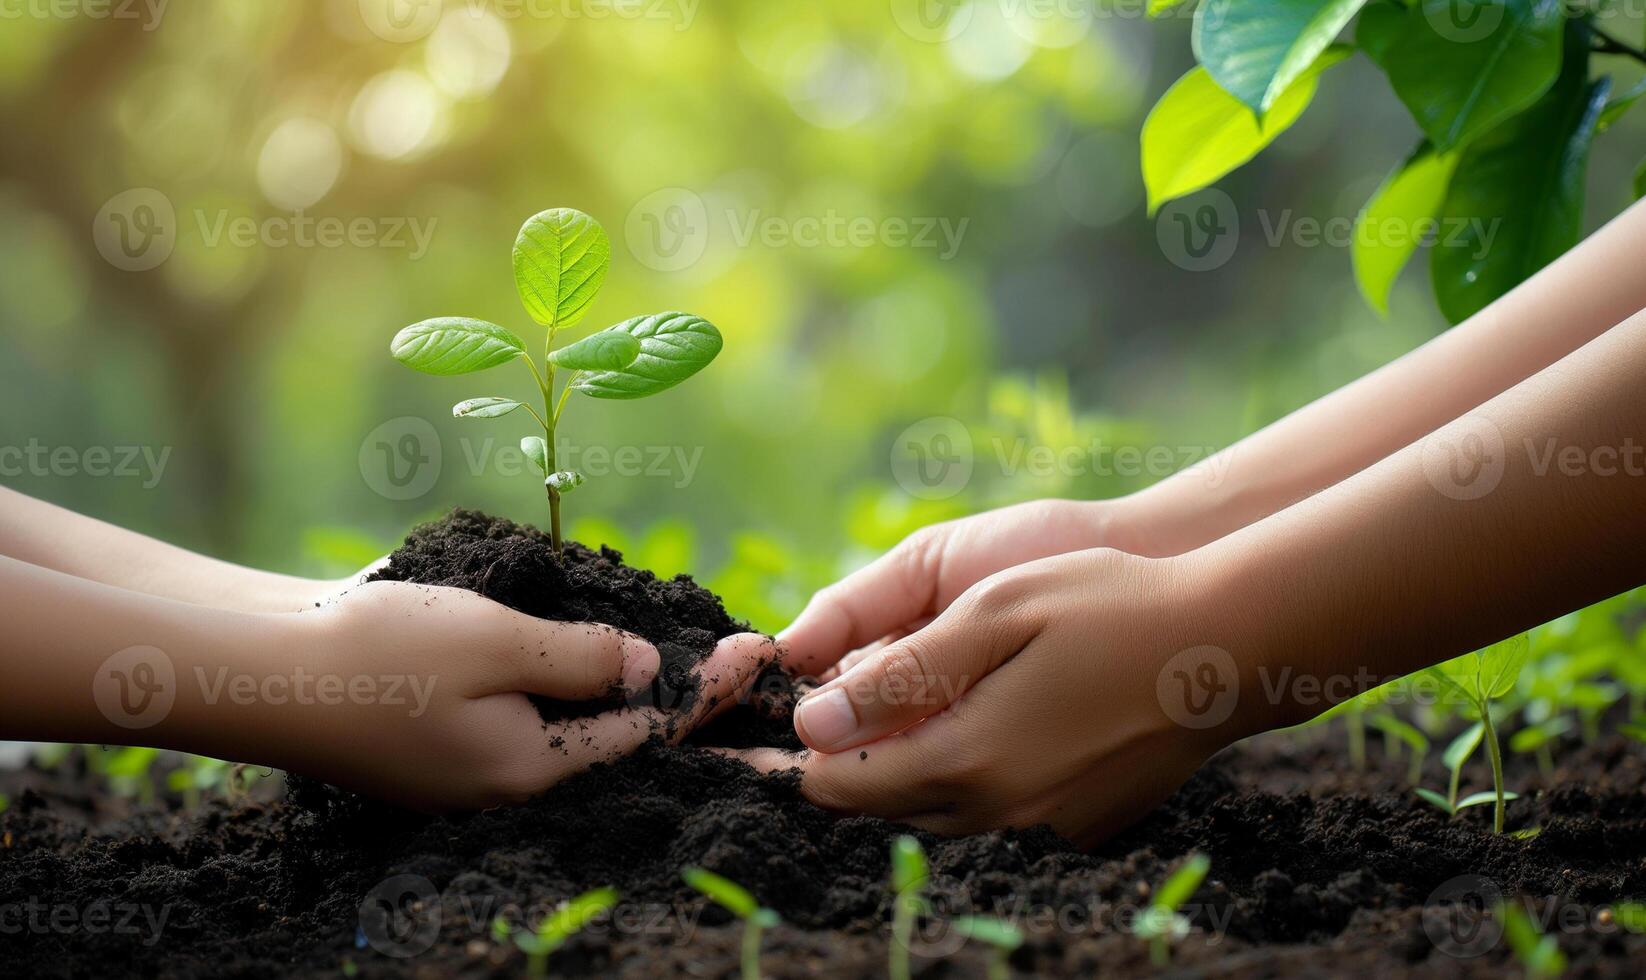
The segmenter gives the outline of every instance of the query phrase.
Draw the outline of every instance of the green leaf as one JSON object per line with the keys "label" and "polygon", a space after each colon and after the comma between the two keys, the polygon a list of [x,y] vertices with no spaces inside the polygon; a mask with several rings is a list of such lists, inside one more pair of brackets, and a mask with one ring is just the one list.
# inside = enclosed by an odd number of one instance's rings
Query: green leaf
{"label": "green leaf", "polygon": [[760,905],[753,895],[741,886],[724,877],[699,867],[687,867],[682,872],[682,877],[687,884],[722,906],[740,919],[751,919],[759,911]]}
{"label": "green leaf", "polygon": [[1508,832],[1506,836],[1512,839],[1523,841],[1532,839],[1540,835],[1543,829],[1542,827],[1530,827]]}
{"label": "green leaf", "polygon": [[1636,170],[1633,176],[1631,189],[1636,200],[1646,196],[1646,160],[1643,160]]}
{"label": "green leaf", "polygon": [[1350,252],[1358,287],[1369,305],[1385,317],[1388,312],[1388,297],[1399,274],[1419,244],[1420,232],[1426,224],[1438,230],[1435,219],[1441,207],[1458,157],[1452,154],[1436,154],[1426,142],[1382,183],[1357,218]]}
{"label": "green leaf", "polygon": [[615,371],[630,366],[642,351],[640,341],[628,332],[615,327],[603,330],[551,353],[548,358],[555,365],[573,370],[592,371]]}
{"label": "green leaf", "polygon": [[964,916],[953,920],[952,925],[957,932],[966,937],[1005,950],[1014,950],[1020,947],[1025,940],[1022,931],[1009,922],[997,918],[977,916]]}
{"label": "green leaf", "polygon": [[452,413],[455,418],[496,418],[518,409],[522,405],[516,400],[489,396],[465,400],[453,406]]}
{"label": "green leaf", "polygon": [[1597,122],[1597,132],[1605,132],[1635,104],[1646,92],[1646,77],[1644,77],[1628,90],[1609,101],[1601,113]]}
{"label": "green leaf", "polygon": [[1250,110],[1218,85],[1202,66],[1194,68],[1170,87],[1145,119],[1140,136],[1142,168],[1151,216],[1163,203],[1209,186],[1256,155],[1297,120],[1314,96],[1320,72],[1345,57],[1348,49],[1330,48],[1274,102],[1260,124]]}
{"label": "green leaf", "polygon": [[1261,4],[1247,0],[1204,0],[1196,11],[1191,42],[1198,61],[1218,85],[1256,113],[1266,112],[1313,64],[1361,8],[1367,0],[1270,0]]}
{"label": "green leaf", "polygon": [[1624,928],[1633,933],[1646,933],[1646,904],[1635,902],[1620,902],[1612,906],[1615,920]]}
{"label": "green leaf", "polygon": [[1187,0],[1148,0],[1146,14],[1149,19],[1157,18],[1163,14],[1183,4]]}
{"label": "green leaf", "polygon": [[547,475],[545,482],[546,486],[560,493],[566,493],[577,488],[583,484],[585,478],[580,471],[557,471]]}
{"label": "green leaf", "polygon": [[1537,101],[1561,73],[1563,12],[1560,0],[1420,0],[1408,11],[1406,27],[1383,55],[1383,64],[1397,94],[1436,147],[1444,152],[1465,144]]}
{"label": "green leaf", "polygon": [[1476,722],[1453,739],[1448,745],[1443,754],[1443,762],[1449,771],[1458,771],[1482,744],[1484,734],[1484,723]]}
{"label": "green leaf", "polygon": [[1529,978],[1550,978],[1559,976],[1567,968],[1567,962],[1555,938],[1541,933],[1520,901],[1508,901],[1500,904],[1496,912],[1502,924],[1504,937]]}
{"label": "green leaf", "polygon": [[589,922],[616,903],[618,896],[616,890],[610,887],[603,887],[586,892],[572,899],[542,921],[536,932],[536,939],[550,949],[557,947],[580,930]]}
{"label": "green leaf", "polygon": [[444,317],[426,320],[402,329],[391,341],[390,350],[395,359],[417,370],[436,375],[456,375],[485,369],[505,363],[525,354],[524,342],[507,329],[489,322],[461,317]]}
{"label": "green leaf", "polygon": [[594,397],[617,399],[629,399],[649,396],[668,389],[699,371],[714,359],[724,345],[721,336],[713,325],[700,317],[680,312],[668,312],[633,318],[609,329],[628,333],[639,342],[640,351],[637,357],[624,369],[587,374],[575,381],[573,388]]}
{"label": "green leaf", "polygon": [[[1456,810],[1461,811],[1463,809],[1495,802],[1496,796],[1495,791],[1481,791],[1465,797],[1456,804]],[[1518,798],[1518,794],[1508,790],[1503,795],[1505,802],[1511,801]]]}
{"label": "green leaf", "polygon": [[1480,659],[1481,692],[1488,699],[1501,698],[1513,688],[1525,664],[1529,650],[1529,633],[1521,633],[1490,645],[1479,653]]}
{"label": "green leaf", "polygon": [[538,470],[546,476],[548,475],[547,450],[545,441],[542,437],[534,436],[529,436],[521,439],[519,445],[521,450]]}
{"label": "green leaf", "polygon": [[1445,812],[1451,814],[1455,811],[1444,795],[1432,790],[1420,787],[1415,789],[1415,793],[1422,799]]}
{"label": "green leaf", "polygon": [[1192,896],[1209,871],[1210,859],[1206,856],[1198,853],[1193,855],[1157,889],[1151,904],[1155,909],[1176,911]]}
{"label": "green leaf", "polygon": [[1381,67],[1385,62],[1385,57],[1404,31],[1407,23],[1407,7],[1392,0],[1374,0],[1364,7],[1356,24],[1354,38],[1356,46],[1366,54],[1370,60]]}
{"label": "green leaf", "polygon": [[902,835],[894,840],[891,852],[891,876],[893,891],[900,896],[917,894],[925,885],[929,872],[926,856],[918,840],[910,835]]}
{"label": "green leaf", "polygon": [[522,225],[513,248],[513,266],[517,288],[524,306],[536,321],[553,329],[570,326],[583,316],[603,282],[610,263],[610,244],[604,229],[589,215],[571,208],[553,208],[533,216]]}
{"label": "green leaf", "polygon": [[1420,754],[1428,752],[1430,744],[1428,738],[1416,727],[1392,715],[1386,714],[1374,714],[1369,717],[1369,723],[1374,727],[1395,737],[1415,752]]}

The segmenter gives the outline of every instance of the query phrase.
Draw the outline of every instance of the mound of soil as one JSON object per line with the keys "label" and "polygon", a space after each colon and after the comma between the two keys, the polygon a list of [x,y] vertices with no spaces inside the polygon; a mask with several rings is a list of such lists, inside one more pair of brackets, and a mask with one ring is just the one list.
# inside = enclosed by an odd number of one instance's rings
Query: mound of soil
{"label": "mound of soil", "polygon": [[[622,902],[551,957],[551,974],[735,977],[740,928],[679,881],[681,867],[700,864],[743,883],[785,920],[766,937],[762,967],[768,977],[885,976],[888,940],[888,853],[892,837],[908,829],[879,819],[831,815],[805,802],[793,779],[764,777],[697,744],[669,747],[657,739],[632,757],[587,771],[523,806],[439,819],[403,813],[295,779],[285,798],[132,806],[95,790],[83,766],[0,774],[12,806],[0,815],[0,959],[16,976],[521,976],[525,956],[491,931],[497,917],[518,926],[587,888],[615,885]],[[1543,828],[1527,841],[1489,834],[1485,806],[1451,820],[1418,800],[1404,783],[1405,761],[1378,756],[1367,772],[1347,770],[1335,732],[1326,728],[1263,737],[1223,752],[1145,822],[1089,854],[1042,828],[923,840],[932,859],[934,917],[914,945],[919,977],[981,977],[987,955],[942,925],[952,915],[980,912],[1014,919],[1030,937],[1010,961],[1017,974],[1154,976],[1145,947],[1124,928],[1183,854],[1207,852],[1213,870],[1185,911],[1196,928],[1173,949],[1172,970],[1194,976],[1386,975],[1503,977],[1515,968],[1491,921],[1452,920],[1449,908],[1519,896],[1557,937],[1577,976],[1638,977],[1646,938],[1620,930],[1604,908],[1621,899],[1646,897],[1646,747],[1615,736],[1588,746],[1563,745],[1560,768],[1546,778],[1522,758],[1510,759],[1510,826]],[[564,616],[577,609],[676,647],[672,691],[684,691],[710,640],[739,628],[685,578],[664,582],[622,565],[618,554],[573,548],[563,571],[541,561],[541,536],[462,511],[412,537],[385,574],[470,587],[528,611]],[[694,738],[724,743],[768,737],[775,722],[742,706]],[[694,616],[680,623],[647,610],[673,602]],[[1485,779],[1483,758],[1469,771],[1468,789]],[[1438,760],[1429,762],[1428,785],[1443,783]]]}

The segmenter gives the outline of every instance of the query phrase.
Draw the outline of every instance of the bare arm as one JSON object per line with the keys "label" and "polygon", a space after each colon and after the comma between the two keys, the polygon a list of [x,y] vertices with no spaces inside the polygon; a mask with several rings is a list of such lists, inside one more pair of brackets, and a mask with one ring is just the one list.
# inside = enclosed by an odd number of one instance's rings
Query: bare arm
{"label": "bare arm", "polygon": [[203,556],[0,487],[0,555],[89,580],[155,596],[246,612],[284,612],[308,607],[337,585],[249,568]]}
{"label": "bare arm", "polygon": [[[1646,205],[1636,205],[1484,311],[1413,352],[1320,399],[1229,448],[1201,468],[1179,474],[1125,501],[1116,519],[1138,525],[1138,552],[1156,555],[1180,554],[1215,540],[1343,480],[1521,382],[1646,307],[1646,279],[1629,271],[1646,250]],[[1223,474],[1214,487],[1208,484],[1209,473]]]}

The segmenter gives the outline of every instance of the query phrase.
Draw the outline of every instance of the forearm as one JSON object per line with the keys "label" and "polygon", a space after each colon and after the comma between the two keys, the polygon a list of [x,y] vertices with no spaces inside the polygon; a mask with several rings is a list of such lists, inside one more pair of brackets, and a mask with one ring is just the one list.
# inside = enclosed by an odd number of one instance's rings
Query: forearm
{"label": "forearm", "polygon": [[1334,485],[1521,382],[1646,307],[1646,280],[1627,271],[1646,249],[1646,203],[1635,206],[1487,309],[1418,349],[1235,444],[1202,465],[1176,475],[1127,500],[1123,508],[1139,515],[1135,523],[1149,528],[1142,550],[1159,555],[1179,554],[1199,547]]}
{"label": "forearm", "polygon": [[[1284,672],[1317,678],[1390,677],[1454,657],[1646,581],[1646,400],[1640,397],[1640,379],[1646,376],[1646,313],[1641,313],[1453,423],[1324,492],[1225,538],[1189,559],[1210,574],[1206,587],[1225,614],[1239,663],[1268,672],[1258,700],[1274,691]],[[1275,724],[1299,721],[1329,707],[1328,698],[1300,702],[1280,686]],[[1340,683],[1335,698],[1354,694]]]}
{"label": "forearm", "polygon": [[242,611],[295,611],[313,602],[316,586],[309,580],[261,571],[206,557],[0,487],[0,555],[89,580],[154,596]]}
{"label": "forearm", "polygon": [[211,685],[220,675],[262,675],[282,661],[281,647],[294,645],[296,621],[307,617],[231,612],[127,591],[0,556],[0,594],[7,596],[4,634],[0,641],[0,666],[6,679],[0,686],[0,739],[152,745],[231,758],[249,758],[263,736],[261,708],[244,709]]}

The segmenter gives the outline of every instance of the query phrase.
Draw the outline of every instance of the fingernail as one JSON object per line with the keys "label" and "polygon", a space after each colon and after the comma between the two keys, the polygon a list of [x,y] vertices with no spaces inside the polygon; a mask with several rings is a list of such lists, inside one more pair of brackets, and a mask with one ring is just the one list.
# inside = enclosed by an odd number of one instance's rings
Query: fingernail
{"label": "fingernail", "polygon": [[646,688],[659,673],[661,664],[659,652],[650,644],[638,638],[626,638],[623,645],[623,658],[624,662],[623,677],[625,688],[630,691],[638,691]]}
{"label": "fingernail", "polygon": [[854,709],[846,691],[839,686],[815,694],[801,701],[796,707],[795,722],[797,732],[806,743],[818,751],[828,752],[847,741],[856,732],[858,725]]}

